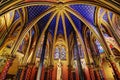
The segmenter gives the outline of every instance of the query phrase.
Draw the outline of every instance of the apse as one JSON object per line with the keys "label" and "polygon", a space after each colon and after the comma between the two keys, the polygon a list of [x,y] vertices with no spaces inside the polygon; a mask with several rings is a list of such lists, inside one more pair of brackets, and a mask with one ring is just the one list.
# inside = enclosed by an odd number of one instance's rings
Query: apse
{"label": "apse", "polygon": [[18,1],[10,0],[2,0],[0,3],[0,80],[120,80],[120,22],[120,4],[118,1],[94,0],[16,0]]}

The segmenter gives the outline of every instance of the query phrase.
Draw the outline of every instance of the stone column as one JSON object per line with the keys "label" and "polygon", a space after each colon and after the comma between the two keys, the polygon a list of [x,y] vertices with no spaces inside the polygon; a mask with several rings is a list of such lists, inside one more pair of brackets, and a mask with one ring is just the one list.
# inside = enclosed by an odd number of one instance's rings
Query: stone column
{"label": "stone column", "polygon": [[95,80],[101,80],[99,73],[99,70],[95,68],[94,72],[95,74]]}
{"label": "stone column", "polygon": [[51,65],[50,65],[48,69],[48,80],[52,80],[52,76],[53,68],[55,66]]}
{"label": "stone column", "polygon": [[44,61],[45,53],[47,40],[48,30],[45,32],[44,44],[43,42],[42,52],[40,60],[40,62],[37,75],[37,80],[40,80],[41,74],[42,69]]}
{"label": "stone column", "polygon": [[37,71],[37,68],[34,64],[33,66],[31,75],[30,80],[35,80],[36,75]]}
{"label": "stone column", "polygon": [[5,79],[7,75],[7,73],[12,64],[15,57],[11,56],[8,56],[8,60],[7,60],[5,65],[0,75],[0,80],[5,80]]}
{"label": "stone column", "polygon": [[120,73],[117,67],[115,62],[110,58],[108,59],[112,67],[114,73],[117,80],[120,80]]}
{"label": "stone column", "polygon": [[72,66],[70,65],[68,65],[68,80],[72,80]]}
{"label": "stone column", "polygon": [[74,41],[76,46],[77,56],[77,60],[78,70],[79,78],[80,80],[84,80],[84,75],[81,63],[79,52],[77,40],[75,32],[74,33]]}
{"label": "stone column", "polygon": [[25,76],[26,70],[26,66],[22,66],[21,70],[22,68],[22,71],[20,75],[20,79],[18,78],[20,80],[23,80]]}
{"label": "stone column", "polygon": [[25,74],[25,80],[30,80],[31,75],[33,66],[32,64],[28,64],[27,67],[26,74],[25,72],[26,76]]}
{"label": "stone column", "polygon": [[18,69],[16,77],[16,80],[23,80],[25,72],[26,72],[26,66],[19,66]]}
{"label": "stone column", "polygon": [[93,67],[89,67],[89,69],[91,80],[95,80],[94,71]]}

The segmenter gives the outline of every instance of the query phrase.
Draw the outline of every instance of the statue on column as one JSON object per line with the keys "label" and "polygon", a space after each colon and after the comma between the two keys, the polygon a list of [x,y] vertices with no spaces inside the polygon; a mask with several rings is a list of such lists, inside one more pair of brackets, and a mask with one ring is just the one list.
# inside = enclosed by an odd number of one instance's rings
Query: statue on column
{"label": "statue on column", "polygon": [[59,62],[57,64],[57,80],[62,80],[62,65],[60,60],[59,58]]}

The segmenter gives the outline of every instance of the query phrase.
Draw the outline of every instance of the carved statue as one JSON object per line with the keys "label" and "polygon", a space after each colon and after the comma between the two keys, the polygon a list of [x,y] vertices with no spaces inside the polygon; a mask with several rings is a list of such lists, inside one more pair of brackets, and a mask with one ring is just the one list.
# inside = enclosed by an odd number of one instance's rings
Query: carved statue
{"label": "carved statue", "polygon": [[57,64],[57,80],[62,80],[62,65],[60,60],[59,58],[59,62]]}

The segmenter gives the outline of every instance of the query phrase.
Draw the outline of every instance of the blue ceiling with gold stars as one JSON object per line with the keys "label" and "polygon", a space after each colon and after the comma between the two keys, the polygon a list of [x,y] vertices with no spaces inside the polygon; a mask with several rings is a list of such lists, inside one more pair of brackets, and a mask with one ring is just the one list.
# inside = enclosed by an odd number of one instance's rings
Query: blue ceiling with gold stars
{"label": "blue ceiling with gold stars", "polygon": [[[76,4],[72,5],[69,5],[70,9],[71,8],[79,14],[80,14],[92,25],[94,25],[95,16],[95,12],[96,8],[97,7],[85,4]],[[27,7],[28,19],[27,23],[29,23],[33,20],[38,16],[44,12],[48,9],[52,7],[45,5],[39,5],[37,6],[29,6]],[[72,19],[75,25],[79,32],[80,34],[82,31],[83,25],[84,23],[71,13],[68,12],[68,14]],[[52,14],[53,14],[52,12],[48,14],[41,19],[37,22],[39,28],[39,32],[41,33],[49,19],[51,15]],[[64,15],[65,19],[65,23],[67,35],[68,38],[69,35],[73,30],[72,26],[70,22],[66,16],[67,15]],[[56,22],[56,15],[55,15],[51,22],[49,26],[49,31],[53,36],[54,34]],[[57,35],[60,34],[64,34],[64,32],[62,20],[61,15],[59,19],[58,26]],[[19,15],[17,11],[16,11],[14,20],[18,19],[19,17]],[[107,15],[106,13],[103,17],[104,20],[107,21],[108,21]],[[104,12],[103,11],[102,9],[100,13]],[[112,16],[112,13],[109,14]]]}

